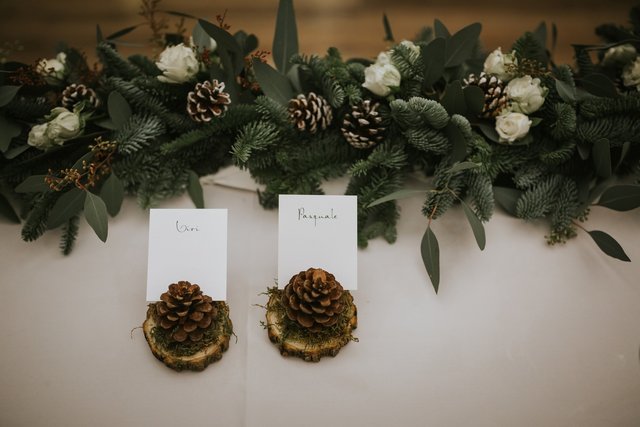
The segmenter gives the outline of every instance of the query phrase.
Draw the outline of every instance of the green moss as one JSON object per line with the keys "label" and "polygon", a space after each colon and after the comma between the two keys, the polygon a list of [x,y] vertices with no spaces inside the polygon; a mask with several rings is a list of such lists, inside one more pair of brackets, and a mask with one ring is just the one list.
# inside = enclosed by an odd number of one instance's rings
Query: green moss
{"label": "green moss", "polygon": [[[152,328],[151,333],[159,348],[176,356],[190,356],[197,353],[214,342],[218,340],[220,336],[230,336],[233,332],[232,324],[229,320],[229,309],[226,303],[218,301],[213,303],[217,309],[217,315],[213,320],[210,326],[205,330],[203,339],[197,342],[186,341],[181,343],[177,342],[170,337],[174,330],[166,330],[160,327],[156,326]],[[154,314],[155,317],[155,310],[153,310]]]}

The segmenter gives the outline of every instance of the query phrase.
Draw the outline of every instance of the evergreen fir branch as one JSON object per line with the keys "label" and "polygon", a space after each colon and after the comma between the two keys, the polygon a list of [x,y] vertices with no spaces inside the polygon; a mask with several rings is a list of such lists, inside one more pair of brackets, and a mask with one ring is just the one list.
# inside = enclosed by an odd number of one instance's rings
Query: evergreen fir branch
{"label": "evergreen fir branch", "polygon": [[119,77],[129,80],[143,73],[139,68],[129,62],[120,56],[116,50],[106,42],[99,42],[97,48],[97,54],[104,68],[105,73],[110,76]]}
{"label": "evergreen fir branch", "polygon": [[169,154],[183,149],[189,147],[214,135],[218,129],[211,123],[185,133],[184,133],[161,146],[161,150],[163,154]]}
{"label": "evergreen fir branch", "polygon": [[69,219],[63,228],[63,232],[59,246],[61,251],[65,255],[69,255],[73,248],[78,234],[79,226],[78,224],[79,220],[79,215],[76,215]]}
{"label": "evergreen fir branch", "polygon": [[430,128],[411,128],[403,133],[407,139],[407,142],[412,146],[419,150],[436,154],[446,154],[451,148],[449,141],[443,133],[437,130]]}
{"label": "evergreen fir branch", "polygon": [[467,193],[472,199],[476,214],[481,221],[485,222],[489,220],[493,214],[495,205],[492,180],[488,176],[477,172],[473,171],[465,175],[466,179]]}
{"label": "evergreen fir branch", "polygon": [[527,32],[522,36],[513,44],[512,48],[515,52],[516,57],[521,61],[524,59],[528,59],[536,61],[542,64],[547,64],[548,59],[545,46],[542,46],[532,32]]}
{"label": "evergreen fir branch", "polygon": [[259,96],[255,101],[255,108],[265,121],[274,123],[277,126],[281,128],[291,128],[291,122],[287,108],[274,100],[265,96]]}
{"label": "evergreen fir branch", "polygon": [[635,114],[636,115],[640,114],[640,93],[631,93],[626,95],[615,98],[607,98],[587,99],[581,102],[579,110],[580,116],[586,119],[595,119],[607,115]]}
{"label": "evergreen fir branch", "polygon": [[345,98],[345,92],[341,85],[335,80],[328,77],[324,77],[322,83],[323,81],[323,86],[322,91],[326,99],[333,108],[338,108],[344,104]]}
{"label": "evergreen fir branch", "polygon": [[136,54],[131,56],[128,58],[130,63],[137,67],[140,71],[146,75],[154,78],[161,74],[162,74],[156,65],[155,62],[148,57],[143,55]]}
{"label": "evergreen fir branch", "polygon": [[400,146],[388,143],[377,146],[366,159],[362,159],[354,163],[351,167],[350,172],[355,177],[364,176],[370,171],[377,168],[383,168],[397,170],[404,168],[407,164],[407,154]]}
{"label": "evergreen fir branch", "polygon": [[363,100],[363,96],[362,91],[359,85],[354,84],[350,84],[346,86],[345,85],[344,90],[345,96],[348,101],[348,105],[352,106],[360,104]]}
{"label": "evergreen fir branch", "polygon": [[578,46],[574,46],[576,64],[581,75],[586,75],[591,74],[597,72],[597,67],[593,62],[590,56],[588,51],[582,47]]}
{"label": "evergreen fir branch", "polygon": [[555,194],[555,198],[550,217],[551,220],[552,230],[565,232],[567,228],[573,229],[572,224],[574,220],[578,215],[578,210],[580,206],[577,187],[575,181],[565,178],[559,186]]}
{"label": "evergreen fir branch", "polygon": [[610,143],[612,147],[621,147],[627,140],[633,144],[640,143],[640,121],[635,117],[630,115],[628,116],[604,117],[589,121],[582,121],[578,123],[576,130],[576,136],[579,141],[590,145],[601,139],[607,139]]}
{"label": "evergreen fir branch", "polygon": [[116,132],[113,138],[118,144],[118,152],[122,154],[130,154],[141,149],[150,144],[158,137],[165,133],[165,127],[158,117],[150,115],[133,115],[125,125],[121,129]]}
{"label": "evergreen fir branch", "polygon": [[420,123],[423,119],[431,126],[436,129],[442,129],[449,123],[449,115],[443,106],[436,101],[420,97],[413,97],[409,99],[408,104],[410,108],[418,117]]}
{"label": "evergreen fir branch", "polygon": [[244,126],[238,135],[232,149],[232,154],[237,164],[241,165],[247,162],[252,153],[258,151],[262,151],[278,141],[280,135],[275,125],[267,122],[260,121],[258,122],[252,122]]}
{"label": "evergreen fir branch", "polygon": [[463,191],[465,190],[465,178],[466,172],[452,174],[450,171],[449,159],[444,158],[436,168],[433,181],[434,189],[428,192],[422,210],[422,214],[432,219],[436,219],[446,212],[454,203],[461,199]]}
{"label": "evergreen fir branch", "polygon": [[17,96],[11,101],[4,110],[4,113],[8,116],[20,120],[31,122],[35,122],[42,119],[46,115],[48,115],[53,107],[45,97],[41,97],[29,98],[21,96]]}
{"label": "evergreen fir branch", "polygon": [[529,220],[543,217],[553,209],[556,198],[556,193],[563,181],[563,177],[559,175],[551,175],[540,180],[528,190],[522,194],[517,203],[516,208],[516,216],[522,219]]}
{"label": "evergreen fir branch", "polygon": [[539,158],[542,163],[549,166],[558,166],[570,160],[576,152],[577,145],[575,141],[571,139],[567,139],[565,140],[548,151],[546,150],[541,152]]}
{"label": "evergreen fir branch", "polygon": [[391,60],[401,74],[402,80],[417,80],[422,81],[423,73],[423,65],[419,51],[417,52],[408,46],[403,44],[398,44],[391,50]]}
{"label": "evergreen fir branch", "polygon": [[517,188],[524,190],[528,189],[537,184],[547,173],[547,168],[542,164],[535,162],[531,162],[525,166],[518,169],[515,173],[513,177],[513,181],[516,185]]}
{"label": "evergreen fir branch", "polygon": [[23,225],[21,234],[24,241],[33,241],[42,236],[47,229],[47,221],[51,210],[61,193],[48,191],[37,195],[32,205],[26,220]]}
{"label": "evergreen fir branch", "polygon": [[577,117],[576,112],[573,106],[565,103],[558,103],[553,105],[554,121],[550,126],[551,134],[556,140],[562,140],[570,138],[575,132],[577,124]]}

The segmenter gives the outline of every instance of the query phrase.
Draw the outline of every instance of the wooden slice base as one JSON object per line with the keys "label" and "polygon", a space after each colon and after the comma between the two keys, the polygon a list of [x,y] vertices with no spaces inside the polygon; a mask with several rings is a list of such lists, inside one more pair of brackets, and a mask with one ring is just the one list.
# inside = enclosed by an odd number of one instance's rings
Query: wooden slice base
{"label": "wooden slice base", "polygon": [[202,371],[210,364],[221,359],[224,351],[228,350],[230,337],[233,332],[233,327],[229,315],[228,305],[223,301],[215,301],[214,306],[218,309],[218,314],[210,326],[205,332],[205,336],[201,342],[188,344],[176,342],[168,339],[168,334],[158,324],[155,303],[149,304],[146,320],[143,324],[144,335],[154,356],[167,366],[177,371],[185,370]]}
{"label": "wooden slice base", "polygon": [[337,326],[320,333],[311,332],[307,330],[288,318],[285,311],[280,302],[281,290],[272,289],[268,292],[270,296],[267,304],[266,323],[269,338],[271,342],[277,345],[282,355],[299,357],[308,362],[318,362],[324,356],[336,356],[342,347],[350,342],[357,340],[352,336],[352,331],[357,328],[357,309],[349,292],[345,291],[343,296],[346,307]]}

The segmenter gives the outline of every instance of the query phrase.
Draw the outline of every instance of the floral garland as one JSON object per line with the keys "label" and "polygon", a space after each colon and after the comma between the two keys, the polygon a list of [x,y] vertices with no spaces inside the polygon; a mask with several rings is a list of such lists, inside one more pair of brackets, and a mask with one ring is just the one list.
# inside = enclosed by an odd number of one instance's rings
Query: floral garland
{"label": "floral garland", "polygon": [[[99,69],[89,67],[82,53],[68,47],[51,59],[38,61],[33,65],[5,62],[0,71],[0,213],[21,224],[24,240],[35,240],[49,229],[62,228],[61,250],[66,254],[72,249],[82,215],[104,242],[108,233],[108,215],[117,215],[125,193],[135,194],[143,208],[187,190],[197,207],[204,205],[198,178],[232,162],[248,170],[266,189],[258,194],[264,207],[276,207],[278,193],[321,193],[322,181],[349,173],[348,194],[358,195],[359,243],[364,247],[369,239],[381,236],[391,243],[395,240],[399,198],[422,195],[427,226],[421,245],[422,258],[436,293],[440,282],[438,241],[430,224],[455,204],[461,204],[480,249],[485,248],[484,222],[490,219],[496,202],[509,213],[525,220],[545,219],[550,223],[549,244],[564,242],[582,228],[607,255],[629,262],[623,248],[608,234],[598,230],[586,231],[583,225],[593,204],[624,212],[640,206],[640,19],[640,8],[631,10],[631,29],[607,24],[595,29],[606,43],[598,46],[575,46],[577,63],[574,67],[554,64],[548,46],[556,43],[544,24],[520,37],[508,52],[498,48],[485,56],[479,47],[480,24],[472,24],[453,34],[438,20],[412,41],[404,40],[378,55],[377,60],[344,60],[333,47],[324,58],[299,54],[292,0],[280,1],[273,50],[275,68],[266,63],[267,52],[257,51],[257,38],[242,31],[230,34],[222,16],[216,24],[198,19],[189,38],[183,27],[187,14],[167,13],[181,20],[176,34],[161,31],[169,26],[158,22],[157,2],[143,2],[143,13],[154,33],[154,43],[166,46],[156,60],[138,54],[125,59],[116,52],[120,38],[134,30],[134,26],[106,37],[98,30]],[[403,188],[408,177],[417,173],[429,178],[429,186],[418,189]],[[387,39],[394,42],[390,26],[385,16]]]}

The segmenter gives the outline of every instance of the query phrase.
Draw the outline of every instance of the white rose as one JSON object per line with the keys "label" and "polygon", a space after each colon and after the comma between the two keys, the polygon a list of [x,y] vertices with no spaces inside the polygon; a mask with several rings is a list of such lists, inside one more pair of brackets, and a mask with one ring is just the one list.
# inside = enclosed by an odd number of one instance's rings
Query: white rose
{"label": "white rose", "polygon": [[411,41],[407,40],[404,40],[399,44],[409,48],[412,52],[416,54],[420,54],[420,47],[416,45]]}
{"label": "white rose", "polygon": [[636,86],[637,90],[640,90],[640,57],[633,62],[627,65],[623,70],[622,76],[624,85],[628,87]]}
{"label": "white rose", "polygon": [[496,119],[496,124],[495,128],[500,137],[499,141],[501,142],[510,144],[517,140],[524,138],[528,133],[531,126],[532,122],[525,114],[515,112],[511,112],[503,115],[499,115]]}
{"label": "white rose", "polygon": [[42,150],[45,150],[56,145],[61,145],[67,140],[75,137],[81,134],[84,127],[84,123],[79,114],[71,112],[64,108],[59,107],[53,109],[48,117],[49,122],[42,124],[33,126],[28,135],[28,144]]}
{"label": "white rose", "polygon": [[47,83],[55,85],[64,79],[66,72],[66,54],[63,52],[59,52],[55,58],[49,59],[43,59],[38,62],[37,71],[44,76]]}
{"label": "white rose", "polygon": [[54,145],[49,139],[46,134],[46,132],[48,125],[47,123],[44,124],[36,125],[32,127],[29,133],[27,143],[32,146],[44,150]]}
{"label": "white rose", "polygon": [[505,82],[514,77],[513,73],[508,70],[508,65],[517,65],[517,59],[513,53],[509,53],[503,54],[500,47],[499,47],[488,55],[484,63],[484,72],[488,74],[493,74]]}
{"label": "white rose", "polygon": [[386,96],[390,94],[393,87],[397,87],[400,85],[401,77],[400,73],[396,67],[389,63],[383,65],[376,63],[366,68],[364,72],[365,74],[365,81],[362,86],[379,96]]}
{"label": "white rose", "polygon": [[516,112],[520,112],[526,114],[530,114],[536,111],[543,105],[548,89],[541,86],[538,78],[534,79],[529,75],[511,80],[506,87],[506,93],[508,98],[511,102],[511,109]]}
{"label": "white rose", "polygon": [[382,65],[391,64],[391,60],[390,55],[386,52],[380,52],[376,60],[375,64],[378,65]]}
{"label": "white rose", "polygon": [[629,63],[635,59],[637,55],[637,52],[634,46],[630,44],[621,45],[609,48],[605,53],[602,62],[603,66],[623,66]]}
{"label": "white rose", "polygon": [[181,43],[179,45],[168,47],[161,53],[156,65],[164,74],[157,78],[164,83],[183,83],[192,79],[197,73],[199,69],[199,64],[195,52],[190,48]]}

